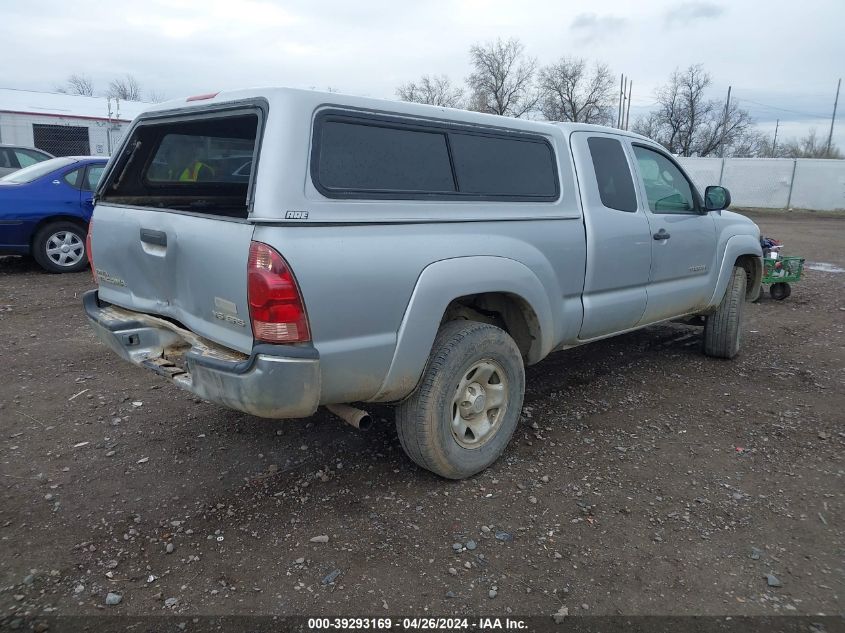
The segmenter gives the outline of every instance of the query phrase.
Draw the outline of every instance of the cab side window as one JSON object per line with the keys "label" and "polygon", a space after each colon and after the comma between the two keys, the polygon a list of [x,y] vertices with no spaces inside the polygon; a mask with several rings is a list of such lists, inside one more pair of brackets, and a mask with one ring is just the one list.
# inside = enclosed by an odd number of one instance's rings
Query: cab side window
{"label": "cab side window", "polygon": [[660,214],[692,214],[697,213],[696,199],[689,181],[673,162],[659,152],[634,144],[634,152],[637,159],[639,170],[645,189],[649,206],[652,212]]}

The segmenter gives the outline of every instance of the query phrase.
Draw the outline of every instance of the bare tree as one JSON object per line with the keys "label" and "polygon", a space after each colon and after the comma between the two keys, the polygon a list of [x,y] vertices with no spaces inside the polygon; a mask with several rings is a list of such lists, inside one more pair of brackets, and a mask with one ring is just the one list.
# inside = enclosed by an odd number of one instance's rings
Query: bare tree
{"label": "bare tree", "polygon": [[433,105],[444,107],[457,108],[462,107],[463,97],[463,91],[460,87],[453,85],[447,75],[423,75],[418,82],[407,82],[396,89],[396,96],[403,101]]}
{"label": "bare tree", "polygon": [[94,96],[94,86],[91,78],[83,74],[71,74],[68,78],[65,84],[57,88],[57,92],[74,95],[90,96]]}
{"label": "bare tree", "polygon": [[616,96],[614,88],[615,81],[608,66],[597,62],[591,69],[584,58],[565,57],[553,64],[540,69],[538,82],[541,93],[539,109],[546,119],[554,121],[565,121],[604,124],[610,124],[613,120],[614,100]]}
{"label": "bare tree", "polygon": [[733,155],[747,147],[752,148],[756,141],[752,132],[753,120],[747,111],[739,107],[735,103],[731,103],[726,114],[723,104],[714,101],[710,116],[700,127],[699,132],[694,136],[687,155],[709,156],[719,153],[726,156]]}
{"label": "bare tree", "polygon": [[765,135],[753,129],[749,129],[737,137],[725,153],[726,156],[737,157],[769,157],[770,146]]}
{"label": "bare tree", "polygon": [[527,57],[524,52],[524,46],[518,39],[512,38],[504,41],[500,38],[493,42],[473,45],[470,50],[471,64],[474,70],[466,80],[471,93],[468,108],[477,111],[520,118],[533,109],[540,98],[533,81],[537,65],[536,59]]}
{"label": "bare tree", "polygon": [[785,158],[820,158],[843,159],[843,153],[835,144],[831,145],[830,154],[827,150],[827,142],[826,138],[818,136],[816,129],[811,129],[807,135],[798,139],[791,139],[778,144],[773,152],[771,140],[765,139],[761,155]]}
{"label": "bare tree", "polygon": [[133,75],[127,74],[125,78],[116,78],[110,82],[107,96],[126,101],[141,101],[141,85]]}
{"label": "bare tree", "polygon": [[148,100],[153,103],[159,103],[165,101],[167,98],[164,92],[156,89],[151,89],[153,90],[148,91]]}
{"label": "bare tree", "polygon": [[634,131],[645,135],[661,143],[673,154],[684,156],[707,156],[723,150],[728,155],[733,145],[745,139],[753,123],[747,111],[738,107],[734,102],[726,112],[721,103],[707,98],[707,91],[712,82],[710,75],[699,65],[693,65],[682,72],[678,70],[673,72],[668,83],[657,92],[658,108],[648,116],[637,121],[633,127]]}

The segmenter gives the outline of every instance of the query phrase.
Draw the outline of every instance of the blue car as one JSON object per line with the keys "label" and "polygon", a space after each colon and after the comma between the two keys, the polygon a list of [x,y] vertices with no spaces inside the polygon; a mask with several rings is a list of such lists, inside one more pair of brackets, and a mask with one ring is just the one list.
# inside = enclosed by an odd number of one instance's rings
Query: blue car
{"label": "blue car", "polygon": [[0,255],[32,255],[41,267],[50,272],[79,272],[87,267],[85,244],[87,229],[93,210],[93,193],[108,159],[99,157],[60,157],[37,163],[0,178]]}

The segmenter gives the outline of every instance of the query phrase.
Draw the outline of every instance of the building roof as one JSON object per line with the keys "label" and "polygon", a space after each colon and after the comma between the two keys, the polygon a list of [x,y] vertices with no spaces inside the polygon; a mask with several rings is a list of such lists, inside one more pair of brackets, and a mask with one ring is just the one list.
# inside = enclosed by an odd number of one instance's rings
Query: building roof
{"label": "building roof", "polygon": [[[94,97],[4,88],[0,88],[0,112],[7,112],[50,116],[109,120],[109,100],[105,97]],[[142,112],[150,107],[151,103],[120,101],[117,105],[111,100],[112,120],[130,121]]]}

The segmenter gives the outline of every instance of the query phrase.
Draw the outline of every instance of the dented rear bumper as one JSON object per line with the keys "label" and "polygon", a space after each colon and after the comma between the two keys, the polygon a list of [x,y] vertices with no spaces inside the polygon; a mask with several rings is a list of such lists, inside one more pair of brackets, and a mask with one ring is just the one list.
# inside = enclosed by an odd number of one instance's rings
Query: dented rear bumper
{"label": "dented rear bumper", "polygon": [[316,411],[320,396],[319,356],[315,348],[310,347],[279,345],[257,345],[249,355],[217,345],[167,320],[102,302],[94,289],[83,296],[83,304],[97,337],[124,359],[155,372],[202,398],[253,415],[268,418],[289,418],[310,416]]}

